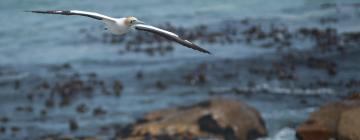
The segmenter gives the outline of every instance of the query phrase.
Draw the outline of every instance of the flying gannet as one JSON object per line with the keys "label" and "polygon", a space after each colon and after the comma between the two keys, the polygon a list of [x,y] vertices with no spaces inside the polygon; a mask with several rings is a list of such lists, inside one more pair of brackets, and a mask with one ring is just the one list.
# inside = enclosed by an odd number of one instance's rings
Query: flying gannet
{"label": "flying gannet", "polygon": [[132,16],[121,18],[115,18],[100,14],[99,13],[83,11],[75,10],[60,10],[40,11],[37,10],[33,11],[25,11],[28,12],[47,14],[51,14],[70,15],[77,15],[89,17],[95,19],[100,20],[105,23],[107,29],[112,33],[116,35],[121,35],[125,34],[131,30],[132,29],[136,29],[138,30],[150,32],[161,36],[168,39],[176,42],[186,47],[205,53],[211,54],[210,52],[187,40],[180,38],[177,34],[158,28],[153,26],[147,25],[143,22]]}

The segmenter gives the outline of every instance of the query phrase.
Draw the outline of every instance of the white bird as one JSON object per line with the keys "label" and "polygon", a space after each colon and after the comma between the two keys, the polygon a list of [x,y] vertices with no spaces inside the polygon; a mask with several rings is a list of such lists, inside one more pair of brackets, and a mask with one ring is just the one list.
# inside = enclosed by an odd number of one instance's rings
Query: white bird
{"label": "white bird", "polygon": [[100,14],[99,13],[83,11],[75,10],[52,10],[48,11],[25,11],[28,12],[47,14],[51,14],[70,15],[77,15],[89,17],[95,19],[100,20],[104,23],[105,23],[107,29],[112,33],[116,35],[122,35],[127,33],[133,29],[150,32],[159,35],[168,39],[176,42],[186,47],[205,53],[211,54],[210,52],[206,50],[187,40],[181,38],[176,34],[156,27],[148,25],[145,25],[145,23],[132,16],[121,18],[115,18]]}

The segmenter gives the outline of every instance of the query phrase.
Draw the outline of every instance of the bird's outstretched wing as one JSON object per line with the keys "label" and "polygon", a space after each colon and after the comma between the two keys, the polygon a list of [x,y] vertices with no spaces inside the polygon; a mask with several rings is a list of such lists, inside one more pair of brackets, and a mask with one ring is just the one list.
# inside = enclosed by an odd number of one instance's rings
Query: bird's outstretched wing
{"label": "bird's outstretched wing", "polygon": [[93,12],[82,11],[76,10],[51,10],[43,11],[36,10],[32,11],[25,11],[28,12],[38,13],[47,14],[52,14],[69,15],[77,15],[84,16],[99,20],[102,20],[115,21],[115,19],[111,17],[97,13]]}
{"label": "bird's outstretched wing", "polygon": [[140,24],[138,24],[133,27],[138,30],[147,31],[159,35],[168,39],[176,42],[184,46],[201,52],[211,54],[210,52],[202,48],[191,42],[187,40],[185,40],[181,38],[177,35],[173,33],[156,27],[148,25]]}

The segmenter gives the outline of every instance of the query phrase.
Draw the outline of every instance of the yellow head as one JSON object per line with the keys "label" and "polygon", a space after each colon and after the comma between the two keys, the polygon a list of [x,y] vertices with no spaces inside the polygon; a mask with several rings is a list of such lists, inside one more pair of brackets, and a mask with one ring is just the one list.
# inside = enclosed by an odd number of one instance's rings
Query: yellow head
{"label": "yellow head", "polygon": [[143,24],[145,23],[132,16],[129,16],[128,18],[127,16],[124,22],[125,25],[128,26],[132,26],[138,24]]}

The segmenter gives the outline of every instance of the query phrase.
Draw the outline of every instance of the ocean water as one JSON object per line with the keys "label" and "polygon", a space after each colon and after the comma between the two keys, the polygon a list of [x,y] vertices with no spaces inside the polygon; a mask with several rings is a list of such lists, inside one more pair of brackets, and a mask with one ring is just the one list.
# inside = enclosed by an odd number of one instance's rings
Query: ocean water
{"label": "ocean water", "polygon": [[[47,64],[62,63],[72,61],[88,59],[105,60],[115,60],[120,58],[113,52],[120,46],[108,47],[113,45],[98,43],[87,43],[83,34],[79,34],[79,30],[84,29],[92,30],[93,34],[106,32],[102,30],[95,30],[103,25],[99,22],[83,17],[70,17],[60,16],[38,15],[22,11],[29,10],[66,9],[77,9],[93,11],[116,17],[135,16],[145,21],[149,24],[162,24],[168,22],[180,26],[192,26],[202,24],[214,26],[222,26],[215,24],[223,21],[232,20],[240,20],[245,18],[266,19],[280,18],[286,20],[306,20],[311,19],[311,15],[322,14],[323,11],[310,10],[314,7],[318,7],[323,3],[350,3],[355,1],[318,1],[296,0],[292,1],[284,0],[274,2],[262,0],[229,0],[219,1],[215,0],[205,1],[179,1],[173,0],[169,1],[165,0],[119,2],[115,0],[104,2],[83,1],[75,2],[55,2],[43,0],[37,1],[5,0],[1,2],[2,29],[0,28],[1,44],[0,64]],[[203,57],[205,56],[195,54],[187,50],[185,56],[192,55],[191,57]],[[225,52],[218,52],[216,56],[229,56],[227,50],[222,50]],[[208,50],[214,50],[210,46]],[[249,53],[244,53],[243,56]],[[183,56],[182,53],[179,57]]]}
{"label": "ocean water", "polygon": [[[220,43],[198,43],[213,53],[213,55],[202,54],[178,45],[173,45],[175,50],[168,54],[151,56],[144,53],[118,53],[126,47],[121,43],[108,43],[101,41],[101,36],[106,33],[101,22],[84,17],[33,14],[23,11],[28,10],[61,10],[73,9],[89,11],[94,11],[114,17],[135,16],[148,24],[161,25],[168,23],[178,27],[189,28],[200,25],[204,25],[211,29],[218,30],[229,24],[237,24],[240,20],[248,19],[255,24],[260,25],[278,24],[287,26],[290,31],[302,27],[321,28],[335,28],[339,32],[360,32],[359,20],[360,11],[358,7],[348,6],[360,2],[356,0],[204,0],[144,0],[122,1],[115,0],[99,1],[85,0],[79,1],[25,0],[0,0],[0,69],[0,116],[10,117],[10,122],[0,125],[8,130],[4,134],[0,134],[0,138],[9,139],[21,139],[26,138],[35,139],[41,136],[57,134],[72,135],[110,135],[98,133],[99,127],[114,124],[124,124],[132,122],[145,113],[157,109],[187,105],[211,98],[229,98],[241,100],[257,108],[265,119],[269,132],[269,137],[265,140],[286,140],[295,139],[294,127],[301,122],[320,105],[329,101],[339,99],[341,87],[305,87],[297,86],[316,79],[332,79],[328,76],[311,77],[317,73],[307,74],[306,70],[300,70],[299,75],[303,76],[300,82],[289,82],[277,80],[266,81],[260,76],[249,76],[246,68],[254,66],[266,66],[271,65],[271,60],[278,60],[278,49],[259,47],[253,44],[237,43],[224,45]],[[76,73],[83,76],[94,72],[98,78],[108,83],[115,80],[123,81],[124,89],[121,96],[117,98],[95,94],[93,98],[78,97],[72,104],[66,107],[56,107],[48,110],[45,118],[41,116],[39,112],[44,109],[44,100],[27,101],[27,95],[38,82],[45,81],[55,83],[61,79],[58,75],[70,75]],[[196,86],[184,84],[182,75],[189,73],[199,73],[199,65],[208,64],[205,70],[210,76],[206,79],[211,83],[204,86]],[[353,65],[352,60],[357,59],[356,52],[345,58],[330,57],[336,61],[344,60],[349,63],[340,64],[339,69],[347,71],[334,79],[342,80],[351,77],[360,78],[357,74],[359,67]],[[100,118],[88,113],[80,115],[73,109],[81,103],[87,104],[89,108],[103,107],[108,113]],[[249,90],[259,94],[251,95],[235,95],[227,90],[235,86]],[[225,72],[235,72],[240,73],[235,79],[228,81],[219,81],[218,77]],[[299,41],[293,45],[299,52],[313,49],[309,42]],[[342,21],[337,23],[324,25],[319,23],[318,18],[333,16]],[[67,121],[74,118],[78,122],[80,129],[76,132],[69,131]],[[14,111],[19,106],[31,106],[34,110],[30,113]],[[153,87],[158,80],[168,84],[165,90],[159,90]],[[339,5],[340,9],[332,8],[320,8],[328,3]],[[20,127],[21,129],[16,136],[8,129],[12,127]],[[21,81],[21,89],[13,89],[13,81]],[[53,70],[65,64],[69,64],[72,68],[63,70]],[[247,89],[247,81],[256,81],[253,89]],[[144,79],[139,81],[135,77],[140,72],[144,72]],[[215,95],[209,95],[209,91],[226,91]],[[252,64],[251,60],[258,60],[258,64]],[[305,99],[307,104],[302,103]]]}

